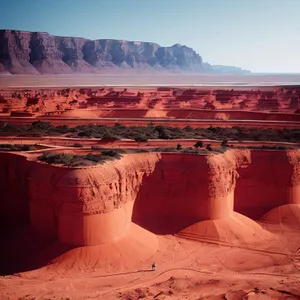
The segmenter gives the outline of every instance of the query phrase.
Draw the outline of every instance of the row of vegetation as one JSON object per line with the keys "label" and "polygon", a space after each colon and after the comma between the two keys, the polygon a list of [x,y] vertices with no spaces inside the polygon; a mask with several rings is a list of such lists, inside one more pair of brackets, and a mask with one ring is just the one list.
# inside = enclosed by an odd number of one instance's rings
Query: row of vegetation
{"label": "row of vegetation", "polygon": [[264,150],[290,150],[295,149],[294,147],[280,146],[264,146],[266,145],[258,146],[237,146],[229,145],[226,139],[222,141],[219,147],[214,147],[210,144],[203,145],[202,141],[199,141],[195,143],[194,147],[183,148],[181,144],[179,142],[176,147],[170,148],[157,148],[153,149],[145,150],[151,152],[151,151],[158,152],[174,152],[179,151],[183,153],[192,154],[208,154],[209,152],[222,153],[223,153],[229,149],[243,149]]}
{"label": "row of vegetation", "polygon": [[122,156],[117,152],[113,150],[105,150],[97,154],[89,153],[85,155],[79,155],[67,153],[45,152],[40,156],[39,155],[38,160],[45,162],[49,164],[58,164],[66,166],[87,166],[94,165],[105,162],[105,161],[113,159],[118,159]]}
{"label": "row of vegetation", "polygon": [[296,142],[300,142],[300,129],[273,129],[251,128],[236,127],[228,128],[213,127],[207,128],[191,128],[189,125],[182,129],[175,127],[169,127],[161,125],[155,126],[150,123],[146,126],[124,126],[118,123],[110,127],[103,125],[82,125],[71,128],[65,125],[57,126],[53,126],[47,122],[36,121],[30,125],[16,126],[8,124],[0,124],[0,136],[34,136],[34,137],[63,135],[67,137],[90,138],[97,138],[108,141],[122,139],[126,138],[134,140],[138,142],[146,142],[150,139],[162,139],[166,140],[173,139],[186,139],[191,138],[202,139],[250,141],[271,141]]}
{"label": "row of vegetation", "polygon": [[[223,141],[219,147],[212,147],[210,143],[204,146],[202,142],[200,141],[195,143],[194,147],[183,148],[179,142],[176,147],[144,149],[108,149],[92,146],[91,149],[94,152],[83,155],[80,155],[68,153],[44,152],[42,155],[38,156],[38,160],[42,161],[49,164],[58,164],[66,166],[90,166],[103,163],[108,160],[121,158],[123,153],[137,153],[160,152],[164,153],[169,152],[199,155],[206,155],[210,153],[223,153],[234,146],[228,145],[226,141]],[[0,144],[0,151],[29,151],[38,149],[39,148],[35,145]],[[239,146],[235,146],[234,149],[254,149],[277,150],[286,150],[293,149],[292,147],[274,146],[249,146],[245,147]],[[95,153],[96,148],[99,152]]]}
{"label": "row of vegetation", "polygon": [[[118,159],[122,157],[122,154],[129,153],[138,153],[161,152],[165,153],[167,152],[171,152],[189,154],[208,154],[209,152],[222,153],[226,151],[230,147],[225,140],[221,143],[220,147],[216,148],[212,148],[211,144],[204,145],[202,141],[197,141],[193,147],[183,148],[179,142],[176,147],[163,148],[141,149],[110,149],[102,148],[98,146],[92,146],[91,149],[94,152],[83,155],[80,155],[67,153],[45,152],[40,156],[39,155],[38,160],[45,162],[49,164],[58,164],[66,166],[71,166],[75,167],[80,166],[89,166],[98,164],[116,158]],[[79,147],[80,144],[74,144],[73,147]],[[96,150],[102,150],[95,154]]]}
{"label": "row of vegetation", "polygon": [[33,151],[38,149],[38,146],[34,145],[29,145],[11,144],[0,144],[0,151]]}
{"label": "row of vegetation", "polygon": [[[132,149],[104,150],[98,153],[89,153],[85,155],[79,155],[67,153],[46,152],[39,156],[38,159],[49,164],[58,164],[66,166],[78,167],[83,166],[90,166],[103,163],[108,160],[121,158],[123,153],[144,153],[155,152],[168,153],[168,152],[198,155],[206,155],[210,153],[224,153],[229,149],[234,147],[232,145],[224,144],[219,147],[212,147],[211,144],[207,144],[205,147],[198,144],[202,142],[197,142],[193,147],[183,148],[180,143],[175,147],[164,148],[142,149]],[[244,147],[238,146],[234,149],[253,149],[276,150],[284,150],[293,149],[292,147],[274,146],[252,146]]]}

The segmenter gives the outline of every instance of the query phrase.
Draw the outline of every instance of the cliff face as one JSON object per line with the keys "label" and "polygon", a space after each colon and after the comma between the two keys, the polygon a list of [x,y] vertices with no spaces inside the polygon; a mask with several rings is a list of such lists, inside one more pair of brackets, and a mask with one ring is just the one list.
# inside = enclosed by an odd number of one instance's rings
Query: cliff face
{"label": "cliff face", "polygon": [[1,44],[0,53],[0,71],[7,71],[11,73],[23,73],[36,74],[38,73],[30,61],[30,53],[31,51],[30,46],[30,42],[31,38],[28,34],[24,34],[19,31],[0,31],[0,46]]}
{"label": "cliff face", "polygon": [[293,151],[252,151],[250,158],[251,163],[244,164],[237,170],[239,177],[235,191],[235,211],[245,215],[253,219],[259,219],[266,213],[273,208],[287,204],[300,203],[300,178],[299,165],[300,151],[295,150]]}
{"label": "cliff face", "polygon": [[2,154],[0,157],[0,189],[1,193],[0,210],[0,226],[10,226],[15,227],[29,224],[29,194],[27,177],[31,169],[31,166],[25,157],[11,154]]}
{"label": "cliff face", "polygon": [[162,47],[154,43],[144,42],[136,42],[104,39],[92,41],[83,38],[69,37],[61,37],[53,36],[47,33],[37,32],[28,32],[12,30],[0,30],[0,72],[7,72],[15,74],[32,74],[36,73],[59,74],[78,72],[79,73],[97,73],[106,70],[118,70],[122,69],[131,70],[139,69],[144,71],[163,70],[169,71],[174,70],[191,71],[205,73],[233,73],[244,73],[242,69],[223,67],[215,68],[207,63],[203,63],[202,58],[191,48],[177,44],[170,47]]}
{"label": "cliff face", "polygon": [[114,241],[123,237],[130,227],[131,221],[155,233],[175,233],[194,224],[198,224],[193,231],[203,231],[203,224],[225,224],[229,219],[248,224],[250,220],[243,216],[237,215],[236,211],[255,219],[275,207],[290,203],[297,206],[300,202],[299,193],[299,151],[268,151],[230,150],[225,153],[205,156],[165,153],[128,154],[121,159],[108,162],[102,165],[86,168],[77,168],[57,167],[28,160],[20,155],[4,153],[0,153],[0,161],[2,165],[1,186],[3,197],[1,201],[1,216],[2,226],[11,225],[10,219],[21,224],[24,220],[41,233],[56,237],[62,242],[72,246],[95,245]]}
{"label": "cliff face", "polygon": [[243,160],[247,160],[247,152],[233,152],[220,155],[212,156],[181,155],[169,153],[163,154],[160,160],[156,165],[154,170],[149,176],[145,176],[136,198],[133,211],[132,220],[136,223],[147,229],[157,233],[177,233],[179,230],[199,221],[226,218],[230,216],[233,211],[233,195],[237,173],[235,169]]}

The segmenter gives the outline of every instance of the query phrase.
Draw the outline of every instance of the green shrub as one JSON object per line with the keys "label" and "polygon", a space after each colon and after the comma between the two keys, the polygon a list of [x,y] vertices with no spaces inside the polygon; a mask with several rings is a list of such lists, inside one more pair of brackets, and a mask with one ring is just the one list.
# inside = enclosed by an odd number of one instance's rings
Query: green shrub
{"label": "green shrub", "polygon": [[[279,141],[300,142],[300,129],[273,129],[251,128],[236,127],[228,128],[213,127],[205,128],[192,128],[188,125],[183,129],[159,125],[154,127],[152,122],[145,126],[127,126],[117,123],[113,127],[108,127],[104,125],[81,125],[70,128],[65,125],[53,127],[49,122],[35,121],[31,125],[15,126],[5,123],[0,123],[0,136],[7,136],[11,135],[22,136],[32,136],[59,135],[61,134],[72,137],[76,136],[80,137],[95,138],[101,138],[107,141],[113,141],[122,138],[127,138],[139,141],[145,141],[149,139],[167,139],[185,138],[208,139],[223,140],[221,141],[234,140]],[[76,135],[70,135],[70,133],[76,133]]]}
{"label": "green shrub", "polygon": [[163,129],[165,130],[159,131],[158,138],[161,139],[172,139],[172,135],[170,131],[167,129]]}
{"label": "green shrub", "polygon": [[183,128],[184,131],[189,132],[193,132],[194,131],[192,127],[191,126],[187,126]]}
{"label": "green shrub", "polygon": [[38,159],[47,163],[53,164],[56,164],[71,165],[74,161],[76,158],[76,156],[72,154],[65,153],[61,153],[57,154],[56,152],[45,152],[40,156],[39,155]]}
{"label": "green shrub", "polygon": [[147,142],[148,140],[148,139],[145,135],[141,134],[137,134],[134,138],[135,141],[138,142]]}
{"label": "green shrub", "polygon": [[90,153],[88,154],[84,157],[82,158],[95,162],[99,162],[105,159],[104,158],[101,154],[92,154]]}
{"label": "green shrub", "polygon": [[50,122],[43,122],[39,120],[37,121],[36,121],[32,123],[32,127],[35,129],[45,130],[49,129],[50,125],[51,126]]}
{"label": "green shrub", "polygon": [[49,152],[45,152],[40,156],[37,158],[41,161],[45,162],[49,164],[61,164],[67,166],[84,166],[92,164],[95,164],[103,162],[108,159],[116,158],[120,158],[120,154],[117,152],[113,150],[107,150],[97,154],[89,153],[85,155],[79,155],[64,153]]}
{"label": "green shrub", "polygon": [[53,130],[53,131],[61,134],[65,134],[69,132],[70,132],[70,128],[66,125],[58,125],[60,126],[56,126]]}
{"label": "green shrub", "polygon": [[113,150],[105,150],[101,152],[102,154],[102,155],[106,156],[115,157],[119,156],[119,153]]}
{"label": "green shrub", "polygon": [[221,144],[221,147],[228,147],[229,145],[228,146],[228,141],[227,140],[223,140]]}
{"label": "green shrub", "polygon": [[32,151],[37,149],[37,146],[35,145],[27,145],[9,144],[0,144],[0,151]]}
{"label": "green shrub", "polygon": [[105,141],[114,141],[118,140],[118,138],[109,132],[105,133],[102,137],[102,140]]}
{"label": "green shrub", "polygon": [[80,137],[92,137],[92,133],[89,131],[81,131],[83,132],[79,132],[78,135]]}
{"label": "green shrub", "polygon": [[203,142],[201,141],[197,141],[194,146],[196,149],[204,147],[203,146]]}

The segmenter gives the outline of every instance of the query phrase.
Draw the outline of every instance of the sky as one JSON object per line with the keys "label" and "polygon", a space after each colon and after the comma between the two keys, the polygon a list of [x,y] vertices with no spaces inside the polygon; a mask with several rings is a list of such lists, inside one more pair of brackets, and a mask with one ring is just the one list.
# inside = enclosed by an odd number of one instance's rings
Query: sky
{"label": "sky", "polygon": [[101,39],[105,38],[127,40],[155,42],[162,46],[170,46],[177,43],[193,48],[196,52],[202,56],[203,60],[212,64],[231,65],[249,69],[253,72],[264,73],[300,73],[300,0],[0,0],[0,29],[10,29],[47,32],[53,35],[64,36],[77,36],[92,39]]}

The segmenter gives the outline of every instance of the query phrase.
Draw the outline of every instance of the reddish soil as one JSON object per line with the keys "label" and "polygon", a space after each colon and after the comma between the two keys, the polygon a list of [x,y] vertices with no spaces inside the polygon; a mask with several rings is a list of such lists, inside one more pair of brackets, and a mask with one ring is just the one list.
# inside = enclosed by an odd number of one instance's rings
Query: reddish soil
{"label": "reddish soil", "polygon": [[[266,150],[234,149],[206,154],[165,153],[155,152],[123,154],[120,159],[109,160],[102,164],[83,167],[71,167],[47,164],[38,160],[38,156],[47,151],[81,154],[89,153],[92,145],[110,148],[135,148],[174,147],[179,143],[184,147],[192,147],[196,140],[151,140],[146,143],[123,140],[110,143],[97,139],[56,137],[28,138],[11,136],[0,139],[0,144],[41,144],[44,148],[39,150],[15,152],[0,152],[0,187],[2,194],[0,205],[1,244],[0,257],[0,299],[194,299],[229,300],[300,299],[300,246],[300,151],[297,143],[229,141],[234,145],[278,145],[293,146],[294,150]],[[135,125],[153,120],[157,125],[163,122],[176,126],[205,124],[223,126],[241,125],[300,128],[300,115],[296,113],[300,91],[298,87],[257,90],[217,90],[169,88],[149,89],[113,89],[105,88],[17,90],[1,89],[0,105],[3,109],[1,120],[16,124],[28,124],[38,119],[49,120],[56,124],[85,124],[109,121]],[[70,146],[79,142],[83,147],[79,149]],[[157,266],[156,271],[150,271],[153,261]],[[220,141],[204,141],[219,146]]]}
{"label": "reddish soil", "polygon": [[68,124],[70,126],[89,123],[111,125],[117,122],[121,122],[129,126],[136,125],[144,125],[150,122],[172,126],[184,127],[188,125],[194,127],[204,127],[214,126],[223,127],[242,126],[246,127],[285,128],[300,128],[300,114],[296,112],[299,107],[300,89],[296,86],[285,86],[283,87],[269,87],[269,90],[244,88],[223,90],[199,88],[195,89],[179,88],[110,88],[106,87],[98,88],[52,88],[31,90],[27,89],[12,90],[7,88],[0,90],[0,121],[17,125],[31,123],[35,120],[49,121],[56,125]]}

